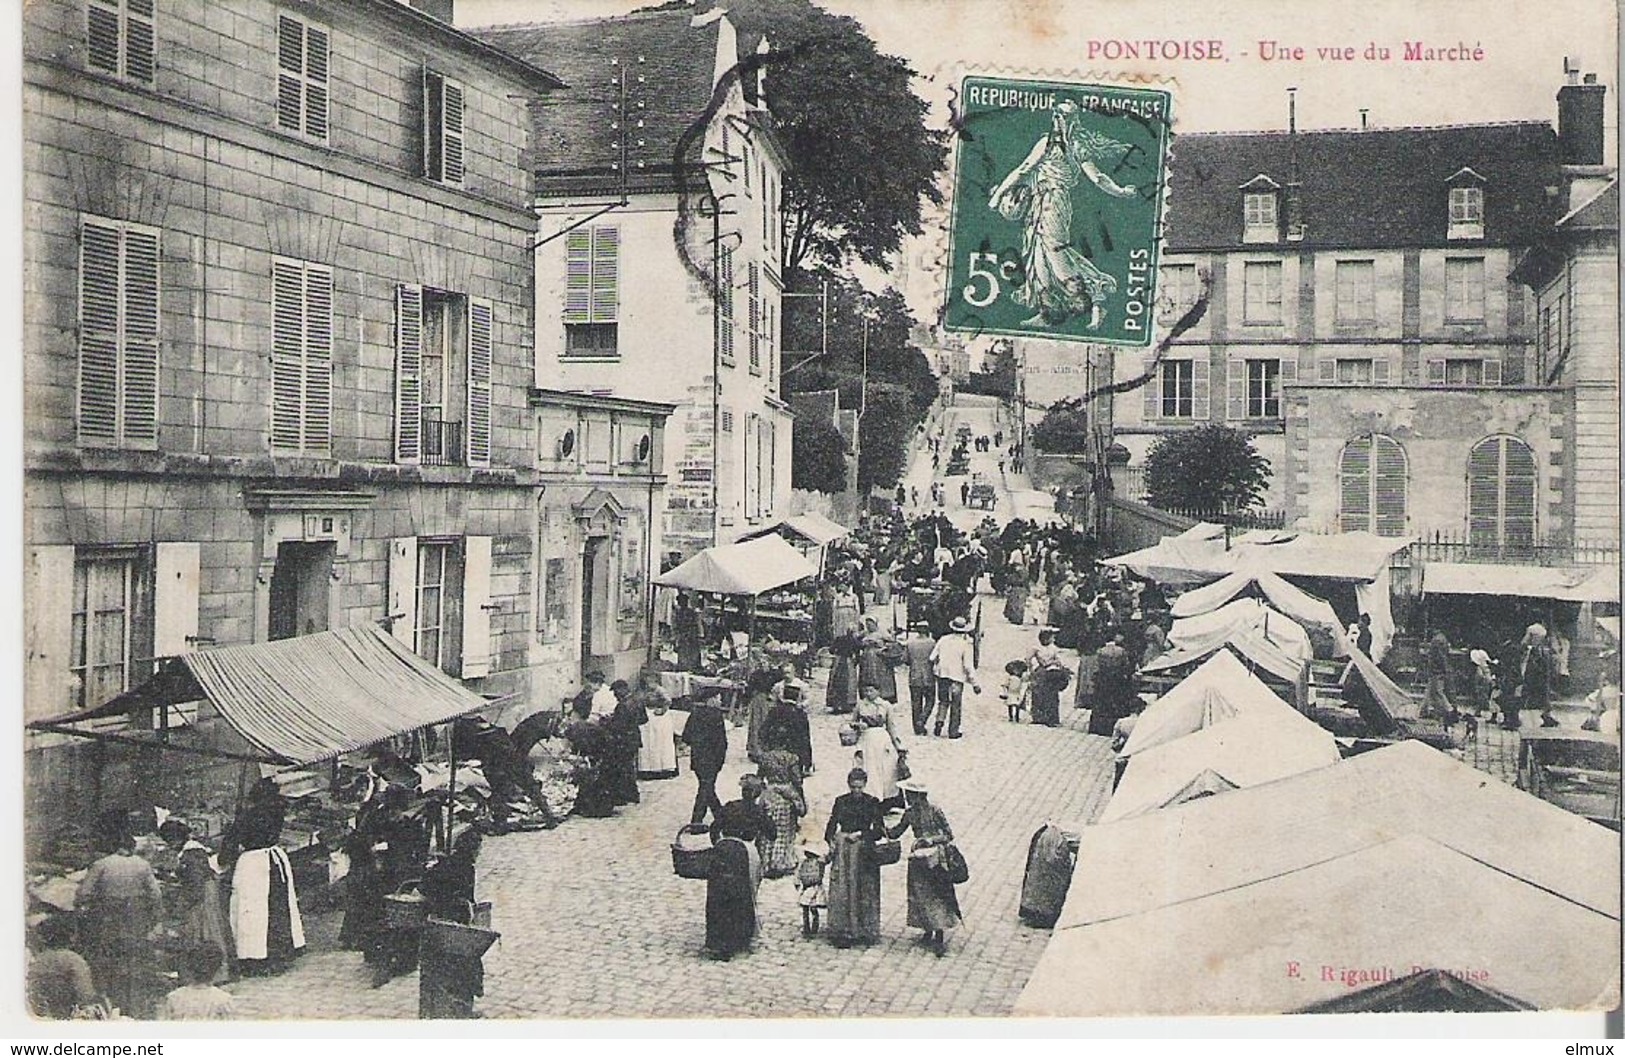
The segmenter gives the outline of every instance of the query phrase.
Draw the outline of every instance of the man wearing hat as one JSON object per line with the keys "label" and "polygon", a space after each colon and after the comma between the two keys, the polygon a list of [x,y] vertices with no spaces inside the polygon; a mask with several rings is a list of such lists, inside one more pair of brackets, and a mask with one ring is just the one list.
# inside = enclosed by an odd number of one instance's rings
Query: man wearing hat
{"label": "man wearing hat", "polygon": [[967,618],[960,616],[952,620],[949,633],[938,641],[930,656],[937,680],[937,716],[932,733],[941,736],[943,726],[943,712],[947,713],[948,737],[952,739],[960,738],[961,711],[964,686],[968,683],[977,694],[981,693],[976,671],[972,641],[969,636],[970,624]]}
{"label": "man wearing hat", "polygon": [[709,687],[700,691],[693,700],[693,708],[680,738],[691,748],[691,767],[697,781],[696,795],[690,822],[696,826],[703,823],[708,814],[717,813],[722,807],[716,788],[716,781],[726,759],[728,742],[726,721],[719,699],[721,688]]}
{"label": "man wearing hat", "polygon": [[910,634],[904,644],[904,652],[908,670],[908,683],[914,735],[925,736],[927,721],[935,707],[935,675],[931,658],[937,645],[930,635],[929,622],[917,621],[912,625]]}

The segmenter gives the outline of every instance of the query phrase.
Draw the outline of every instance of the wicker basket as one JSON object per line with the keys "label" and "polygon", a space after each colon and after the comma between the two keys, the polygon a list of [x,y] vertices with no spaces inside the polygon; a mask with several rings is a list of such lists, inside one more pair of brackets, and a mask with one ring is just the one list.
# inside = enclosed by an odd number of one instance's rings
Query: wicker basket
{"label": "wicker basket", "polygon": [[844,747],[855,747],[860,741],[860,732],[855,725],[849,723],[842,725],[839,729],[839,736],[840,744]]}
{"label": "wicker basket", "polygon": [[414,879],[403,883],[396,892],[383,896],[385,925],[390,929],[416,929],[422,926],[428,917],[427,900],[418,890],[419,880]]}
{"label": "wicker basket", "polygon": [[682,839],[687,835],[707,834],[709,830],[702,825],[697,826],[691,824],[681,828],[671,846],[671,850],[674,873],[679,877],[700,880],[709,878],[713,850],[711,846],[696,847],[684,846]]}
{"label": "wicker basket", "polygon": [[899,840],[887,839],[881,839],[874,842],[869,853],[872,863],[878,866],[892,865],[901,861],[901,844]]}
{"label": "wicker basket", "polygon": [[500,936],[499,932],[475,926],[464,925],[434,918],[426,918],[423,923],[423,949],[466,958],[476,958],[483,955]]}

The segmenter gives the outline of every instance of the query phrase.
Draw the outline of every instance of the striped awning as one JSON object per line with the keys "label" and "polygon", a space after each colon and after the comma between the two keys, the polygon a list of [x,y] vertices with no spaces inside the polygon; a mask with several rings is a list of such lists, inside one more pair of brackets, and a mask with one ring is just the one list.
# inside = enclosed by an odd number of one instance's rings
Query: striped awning
{"label": "striped awning", "polygon": [[75,729],[77,724],[117,713],[207,699],[227,723],[268,763],[305,764],[326,760],[417,729],[439,724],[484,709],[489,703],[375,626],[321,632],[276,642],[218,648],[185,654],[167,661],[149,682],[96,708],[30,724],[36,728],[98,738],[97,732]]}

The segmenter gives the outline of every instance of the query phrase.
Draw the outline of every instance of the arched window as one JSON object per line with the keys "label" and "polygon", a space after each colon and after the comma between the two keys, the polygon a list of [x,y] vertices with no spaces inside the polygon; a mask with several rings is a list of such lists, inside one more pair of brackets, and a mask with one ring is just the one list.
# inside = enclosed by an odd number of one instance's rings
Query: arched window
{"label": "arched window", "polygon": [[1537,480],[1536,460],[1530,447],[1515,437],[1501,436],[1484,439],[1471,449],[1467,465],[1469,542],[1474,547],[1525,548],[1534,545]]}
{"label": "arched window", "polygon": [[1367,531],[1386,536],[1402,536],[1406,526],[1407,496],[1407,466],[1403,448],[1391,437],[1376,434],[1352,440],[1345,445],[1339,460],[1340,504],[1339,527],[1344,532]]}

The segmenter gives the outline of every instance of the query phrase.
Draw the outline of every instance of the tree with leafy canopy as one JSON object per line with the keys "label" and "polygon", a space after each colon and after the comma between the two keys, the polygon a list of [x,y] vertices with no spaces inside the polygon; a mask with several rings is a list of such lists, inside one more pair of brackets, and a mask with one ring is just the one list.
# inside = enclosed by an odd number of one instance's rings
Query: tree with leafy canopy
{"label": "tree with leafy canopy", "polygon": [[1038,451],[1053,453],[1079,453],[1089,451],[1088,415],[1081,408],[1059,408],[1047,411],[1044,416],[1032,429],[1029,435],[1029,444]]}
{"label": "tree with leafy canopy", "polygon": [[1145,463],[1145,485],[1151,505],[1162,509],[1212,513],[1243,510],[1261,505],[1271,477],[1271,467],[1246,434],[1225,425],[1212,424],[1163,436],[1153,446]]}
{"label": "tree with leafy canopy", "polygon": [[796,422],[792,442],[792,488],[834,494],[845,490],[847,483],[847,457],[844,438],[836,427],[827,422],[809,420]]}
{"label": "tree with leafy canopy", "polygon": [[[814,264],[836,266],[852,257],[876,267],[900,247],[904,235],[920,234],[922,200],[940,205],[943,199],[937,180],[948,152],[945,133],[925,127],[929,106],[912,91],[914,72],[903,59],[882,54],[857,20],[828,12],[807,0],[728,0],[727,16],[747,43],[766,35],[770,50],[764,61],[767,102],[792,164],[782,183],[785,235],[781,272],[792,286],[797,272]],[[753,88],[757,58],[747,57],[742,65],[746,85]],[[662,8],[689,9],[689,0],[675,0]]]}
{"label": "tree with leafy canopy", "polygon": [[957,386],[958,392],[993,396],[1008,401],[1015,397],[1018,367],[1013,344],[1009,339],[999,339],[993,343],[984,354],[981,370],[972,374]]}

